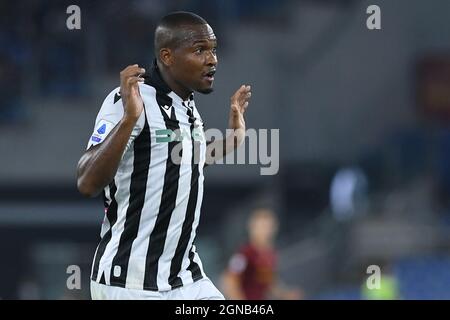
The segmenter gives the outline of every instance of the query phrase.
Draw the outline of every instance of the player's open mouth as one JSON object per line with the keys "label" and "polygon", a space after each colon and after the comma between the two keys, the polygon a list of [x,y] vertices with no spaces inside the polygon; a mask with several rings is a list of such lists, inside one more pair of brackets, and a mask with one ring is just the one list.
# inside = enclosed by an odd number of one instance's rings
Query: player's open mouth
{"label": "player's open mouth", "polygon": [[214,75],[216,71],[215,69],[212,70],[204,74],[204,77],[206,80],[211,82],[214,81]]}

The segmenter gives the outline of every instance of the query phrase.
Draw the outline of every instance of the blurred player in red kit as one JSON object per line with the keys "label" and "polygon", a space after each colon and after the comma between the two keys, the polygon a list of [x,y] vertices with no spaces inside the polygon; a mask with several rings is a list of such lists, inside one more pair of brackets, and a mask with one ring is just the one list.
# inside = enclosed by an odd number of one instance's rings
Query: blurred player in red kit
{"label": "blurred player in red kit", "polygon": [[300,299],[303,297],[301,290],[295,289],[289,289],[282,287],[277,279],[276,271],[277,263],[277,255],[273,244],[278,228],[278,222],[276,216],[271,210],[264,208],[258,208],[251,214],[248,225],[249,239],[248,243],[242,246],[232,257],[229,262],[228,267],[223,276],[223,285],[225,294],[229,299],[238,300],[254,300],[277,299],[291,300]]}

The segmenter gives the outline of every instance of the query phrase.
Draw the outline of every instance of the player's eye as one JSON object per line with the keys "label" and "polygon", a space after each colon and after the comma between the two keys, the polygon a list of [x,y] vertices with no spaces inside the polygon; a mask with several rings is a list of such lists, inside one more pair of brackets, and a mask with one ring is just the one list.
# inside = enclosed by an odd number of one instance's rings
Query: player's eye
{"label": "player's eye", "polygon": [[214,47],[212,50],[213,54],[216,55],[217,51],[217,47]]}
{"label": "player's eye", "polygon": [[203,48],[201,47],[199,47],[195,49],[195,53],[197,54],[201,54],[203,52]]}

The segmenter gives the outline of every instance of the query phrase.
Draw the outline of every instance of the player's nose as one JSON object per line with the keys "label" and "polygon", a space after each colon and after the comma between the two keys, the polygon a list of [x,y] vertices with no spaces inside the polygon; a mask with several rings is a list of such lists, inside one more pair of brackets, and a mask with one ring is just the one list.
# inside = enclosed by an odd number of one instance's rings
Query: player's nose
{"label": "player's nose", "polygon": [[217,62],[217,57],[214,53],[210,51],[208,55],[207,56],[207,61],[206,61],[208,66],[216,66],[218,61]]}

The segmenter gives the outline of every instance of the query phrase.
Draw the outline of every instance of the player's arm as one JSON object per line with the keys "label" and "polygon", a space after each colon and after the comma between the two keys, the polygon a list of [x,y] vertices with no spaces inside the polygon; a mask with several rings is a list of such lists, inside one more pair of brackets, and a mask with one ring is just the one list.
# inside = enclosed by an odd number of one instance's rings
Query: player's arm
{"label": "player's arm", "polygon": [[131,134],[143,110],[143,102],[139,92],[138,83],[145,80],[139,76],[146,71],[137,65],[132,65],[124,69],[120,74],[120,91],[123,103],[124,109],[123,117],[117,124],[103,142],[91,148],[85,152],[79,161],[77,169],[77,182],[78,190],[84,195],[90,197],[98,195],[104,187],[112,181],[116,173]]}
{"label": "player's arm", "polygon": [[276,299],[287,300],[299,300],[303,298],[304,297],[304,293],[300,289],[294,288],[288,288],[283,285],[280,281],[277,281],[271,286],[270,291],[270,295]]}
{"label": "player's arm", "polygon": [[241,145],[245,138],[246,125],[245,124],[244,114],[248,106],[251,95],[251,87],[243,84],[234,94],[231,98],[231,103],[229,117],[229,129],[232,129],[232,133],[228,135],[225,139],[214,141],[207,144],[206,163],[211,164],[222,158],[227,154],[235,150]]}
{"label": "player's arm", "polygon": [[245,251],[241,249],[241,251],[233,255],[230,260],[227,268],[224,273],[222,277],[222,284],[224,292],[226,297],[233,300],[245,300],[246,298],[245,293],[242,287],[242,278],[247,267],[247,257]]}
{"label": "player's arm", "polygon": [[227,270],[224,274],[222,279],[224,292],[225,296],[229,299],[234,300],[245,300],[245,296],[243,291],[241,287],[241,279],[240,275],[234,272]]}

